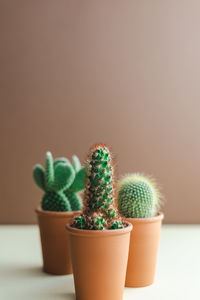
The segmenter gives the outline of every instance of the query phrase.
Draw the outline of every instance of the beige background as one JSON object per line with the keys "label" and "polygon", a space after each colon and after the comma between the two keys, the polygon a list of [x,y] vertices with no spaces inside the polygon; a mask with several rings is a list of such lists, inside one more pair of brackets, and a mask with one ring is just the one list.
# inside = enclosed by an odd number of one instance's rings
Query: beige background
{"label": "beige background", "polygon": [[46,150],[51,150],[55,156],[64,155],[70,157],[74,152],[83,160],[91,143],[100,141],[108,143],[112,146],[118,160],[118,173],[122,174],[127,172],[140,171],[154,175],[162,185],[162,190],[166,198],[165,211],[167,223],[200,223],[200,41],[200,2],[196,0],[165,0],[161,1],[151,0],[146,1],[140,0],[120,1],[122,0],[38,1],[4,1],[0,0],[0,57],[1,145],[0,149],[1,165],[0,180],[1,188],[0,223],[35,223],[33,209],[39,202],[42,193],[33,185],[31,172],[33,165],[38,162],[43,163]]}

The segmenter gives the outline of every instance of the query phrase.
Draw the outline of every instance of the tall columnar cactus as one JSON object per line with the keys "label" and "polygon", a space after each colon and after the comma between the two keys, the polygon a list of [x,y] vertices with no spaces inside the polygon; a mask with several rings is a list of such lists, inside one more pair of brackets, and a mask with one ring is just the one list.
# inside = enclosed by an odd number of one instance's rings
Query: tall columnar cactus
{"label": "tall columnar cactus", "polygon": [[137,173],[135,173],[124,177],[118,184],[117,198],[118,208],[122,216],[129,218],[145,218],[152,217],[156,215],[160,206],[160,198],[161,196],[156,184],[155,181],[150,178]]}
{"label": "tall columnar cactus", "polygon": [[123,228],[124,225],[121,219],[118,215],[117,210],[115,206],[115,191],[114,168],[113,161],[110,149],[106,145],[102,144],[96,144],[90,148],[89,154],[86,163],[86,183],[84,199],[85,206],[82,214],[75,217],[72,226],[81,229],[98,230]]}
{"label": "tall columnar cactus", "polygon": [[35,182],[45,193],[43,197],[42,196],[41,206],[43,210],[54,211],[70,211],[81,210],[82,206],[82,202],[81,198],[78,193],[84,189],[85,181],[85,168],[81,166],[80,162],[77,156],[73,156],[72,159],[73,163],[71,164],[67,158],[58,158],[54,160],[51,153],[47,151],[46,155],[45,170],[41,165],[37,164],[33,170],[33,177]]}

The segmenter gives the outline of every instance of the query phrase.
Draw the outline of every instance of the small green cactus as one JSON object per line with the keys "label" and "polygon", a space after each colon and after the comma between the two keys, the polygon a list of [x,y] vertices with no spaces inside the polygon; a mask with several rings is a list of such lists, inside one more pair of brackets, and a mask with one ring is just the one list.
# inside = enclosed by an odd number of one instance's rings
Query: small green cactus
{"label": "small green cactus", "polygon": [[82,202],[81,198],[78,193],[84,189],[85,181],[85,168],[81,166],[80,162],[77,156],[74,155],[72,158],[73,164],[71,165],[70,161],[66,158],[58,158],[54,160],[51,153],[47,151],[46,155],[45,170],[41,165],[37,164],[33,170],[33,177],[35,182],[45,193],[43,197],[41,202],[41,206],[43,210],[54,211],[73,211],[82,209]]}
{"label": "small green cactus", "polygon": [[127,218],[145,218],[152,217],[156,215],[160,206],[160,201],[161,195],[154,180],[148,177],[138,173],[136,173],[124,177],[118,184],[117,198],[118,208],[121,215]]}
{"label": "small green cactus", "polygon": [[118,215],[117,210],[115,206],[114,187],[115,189],[114,174],[114,170],[113,161],[110,149],[106,145],[102,144],[96,144],[90,148],[89,154],[86,163],[86,185],[84,199],[85,206],[82,214],[74,218],[72,225],[73,226],[80,229],[98,230],[113,229],[119,229],[124,227],[124,224],[121,219]]}

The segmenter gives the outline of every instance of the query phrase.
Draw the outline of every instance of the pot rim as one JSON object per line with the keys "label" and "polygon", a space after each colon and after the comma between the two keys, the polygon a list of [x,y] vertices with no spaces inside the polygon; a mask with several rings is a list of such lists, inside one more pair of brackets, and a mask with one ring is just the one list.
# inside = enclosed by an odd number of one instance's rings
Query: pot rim
{"label": "pot rim", "polygon": [[158,214],[156,216],[148,218],[127,218],[125,217],[123,218],[129,222],[134,223],[150,223],[157,222],[161,220],[161,222],[164,218],[164,213],[162,212],[158,212]]}
{"label": "pot rim", "polygon": [[102,237],[114,235],[122,235],[128,233],[132,231],[133,226],[130,222],[126,221],[125,222],[128,226],[121,229],[102,230],[91,230],[79,229],[71,226],[71,224],[66,224],[66,229],[68,232],[69,233],[76,236],[80,236],[95,237]]}
{"label": "pot rim", "polygon": [[77,214],[81,213],[81,211],[59,211],[61,212],[57,211],[47,211],[42,209],[40,205],[35,208],[35,212],[39,215],[40,215],[48,217],[52,216],[53,217],[72,217]]}

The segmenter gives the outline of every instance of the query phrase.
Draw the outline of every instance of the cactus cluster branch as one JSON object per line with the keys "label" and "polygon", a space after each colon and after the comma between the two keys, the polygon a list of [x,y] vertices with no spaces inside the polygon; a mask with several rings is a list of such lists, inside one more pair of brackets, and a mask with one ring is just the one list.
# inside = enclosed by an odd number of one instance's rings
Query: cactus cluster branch
{"label": "cactus cluster branch", "polygon": [[51,153],[47,151],[46,155],[45,170],[41,165],[37,164],[33,170],[33,177],[35,182],[45,193],[41,201],[41,206],[43,210],[54,211],[68,211],[81,210],[82,206],[82,202],[81,198],[78,193],[84,189],[85,181],[85,168],[81,166],[80,162],[77,156],[74,155],[72,159],[73,163],[72,165],[67,158],[58,158],[54,160]]}

